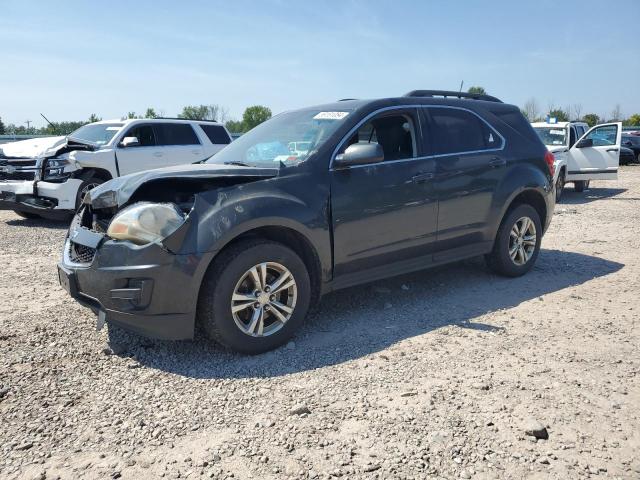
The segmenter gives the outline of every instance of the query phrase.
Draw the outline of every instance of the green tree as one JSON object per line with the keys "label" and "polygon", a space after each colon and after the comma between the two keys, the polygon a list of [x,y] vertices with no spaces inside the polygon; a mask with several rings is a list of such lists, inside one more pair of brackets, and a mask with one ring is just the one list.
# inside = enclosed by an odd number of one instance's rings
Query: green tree
{"label": "green tree", "polygon": [[471,94],[475,94],[486,95],[486,89],[485,91],[484,87],[478,86],[473,86],[468,89],[468,93]]}
{"label": "green tree", "polygon": [[195,120],[208,120],[224,122],[227,116],[227,110],[219,105],[215,104],[211,104],[209,105],[191,105],[183,107],[182,112],[177,116],[180,118]]}
{"label": "green tree", "polygon": [[93,113],[89,116],[88,123],[93,123],[101,121],[102,119],[95,114]]}
{"label": "green tree", "polygon": [[[625,121],[625,125],[630,126],[640,126],[640,113],[637,113],[632,115]],[[0,124],[1,126],[1,122],[0,120]]]}
{"label": "green tree", "polygon": [[127,113],[127,118],[130,119],[134,119],[138,118],[138,117],[135,112],[131,112],[133,111]]}
{"label": "green tree", "polygon": [[232,120],[228,120],[225,125],[228,131],[232,133],[243,133],[244,129],[243,122],[241,121]]}
{"label": "green tree", "polygon": [[154,108],[150,107],[146,110],[144,117],[145,118],[152,118],[150,119],[158,118],[158,114],[156,112]]}
{"label": "green tree", "polygon": [[0,135],[1,135],[5,134],[6,130],[5,124],[2,121],[1,116],[0,118]]}
{"label": "green tree", "polygon": [[600,119],[598,115],[593,113],[588,113],[590,114],[586,114],[582,117],[582,121],[586,123],[591,127],[595,126],[596,125],[600,122]]}
{"label": "green tree", "polygon": [[259,105],[251,106],[245,109],[242,121],[243,127],[243,132],[249,131],[261,123],[271,118],[272,114],[271,110],[267,107]]}
{"label": "green tree", "polygon": [[565,122],[569,121],[569,114],[565,111],[561,109],[557,108],[549,111],[548,116],[551,117],[555,118],[559,122]]}

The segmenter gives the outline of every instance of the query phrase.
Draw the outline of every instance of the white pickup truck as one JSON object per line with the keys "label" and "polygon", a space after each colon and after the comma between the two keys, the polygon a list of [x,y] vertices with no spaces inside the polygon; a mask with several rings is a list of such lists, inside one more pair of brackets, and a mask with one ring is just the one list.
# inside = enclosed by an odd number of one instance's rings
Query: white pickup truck
{"label": "white pickup truck", "polygon": [[21,141],[0,145],[0,209],[12,210],[24,217],[65,218],[78,207],[86,193],[92,188],[112,178],[140,171],[181,164],[197,163],[209,158],[231,142],[231,137],[224,126],[215,122],[175,119],[130,119],[97,122],[83,126],[66,137],[49,137]]}
{"label": "white pickup truck", "polygon": [[611,123],[596,125],[590,129],[586,123],[578,122],[559,122],[550,121],[532,123],[533,128],[555,158],[555,175],[556,201],[560,200],[566,182],[573,182],[576,191],[581,192],[587,189],[591,180],[616,180],[618,171],[622,129],[622,123]]}

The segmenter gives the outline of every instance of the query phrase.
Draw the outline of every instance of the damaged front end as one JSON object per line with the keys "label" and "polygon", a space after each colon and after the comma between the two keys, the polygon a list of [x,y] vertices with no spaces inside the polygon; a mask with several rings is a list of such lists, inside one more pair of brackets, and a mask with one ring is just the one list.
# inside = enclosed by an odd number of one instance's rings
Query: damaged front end
{"label": "damaged front end", "polygon": [[7,152],[3,151],[0,157],[0,209],[14,210],[38,215],[44,213],[52,219],[57,214],[62,218],[68,215],[65,210],[74,210],[77,189],[83,180],[73,178],[75,172],[81,170],[76,166],[72,157],[74,151],[93,151],[96,146],[67,139],[63,142],[57,142],[34,157],[7,156]]}
{"label": "damaged front end", "polygon": [[277,170],[249,172],[209,165],[166,169],[135,174],[109,181],[90,192],[72,222],[59,266],[60,284],[78,301],[98,314],[99,323],[110,322],[148,336],[167,339],[184,339],[193,337],[198,292],[202,278],[215,252],[197,249],[199,218],[197,205],[203,202],[202,197],[214,198],[227,187],[277,175]]}

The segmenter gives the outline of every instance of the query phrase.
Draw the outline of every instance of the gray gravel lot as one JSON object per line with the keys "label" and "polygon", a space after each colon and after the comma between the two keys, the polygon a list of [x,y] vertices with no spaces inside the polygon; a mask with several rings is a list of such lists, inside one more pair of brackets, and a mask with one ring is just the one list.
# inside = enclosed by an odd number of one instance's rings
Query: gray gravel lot
{"label": "gray gravel lot", "polygon": [[640,167],[623,167],[619,182],[598,182],[584,195],[569,191],[556,213],[534,271],[515,281],[491,275],[479,259],[346,290],[327,296],[298,337],[284,348],[254,358],[231,354],[203,341],[159,343],[112,329],[96,333],[94,315],[71,300],[58,286],[55,267],[67,227],[51,222],[22,220],[11,212],[0,212],[0,354],[0,478],[318,478],[506,478],[559,479],[597,477],[640,479],[640,331],[638,325],[640,305]]}

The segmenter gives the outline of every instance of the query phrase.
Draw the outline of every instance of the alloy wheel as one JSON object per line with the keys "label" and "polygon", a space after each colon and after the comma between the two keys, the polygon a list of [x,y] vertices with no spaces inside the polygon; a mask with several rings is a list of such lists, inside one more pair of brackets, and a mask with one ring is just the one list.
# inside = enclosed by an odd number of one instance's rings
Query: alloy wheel
{"label": "alloy wheel", "polygon": [[94,188],[95,188],[101,184],[99,183],[88,183],[81,189],[79,197],[79,204],[81,205],[84,203],[84,199],[88,192]]}
{"label": "alloy wheel", "polygon": [[528,217],[520,217],[515,223],[510,231],[509,246],[509,254],[512,261],[518,266],[524,266],[531,258],[535,251],[537,241],[536,228],[534,222]]}
{"label": "alloy wheel", "polygon": [[274,262],[265,262],[254,266],[244,273],[236,285],[233,292],[230,306],[232,315],[237,327],[245,334],[255,337],[262,337],[271,335],[283,328],[293,314],[297,299],[298,289],[295,279],[289,270],[282,265]]}

